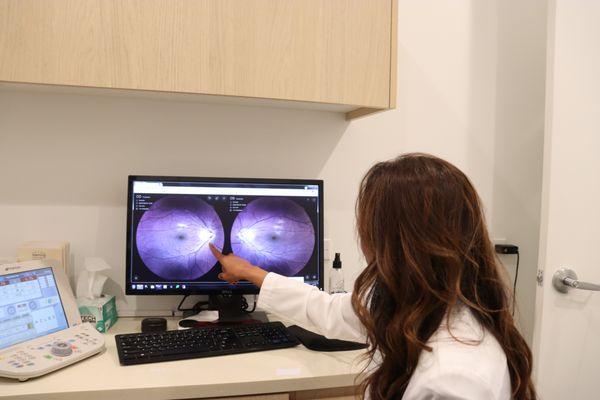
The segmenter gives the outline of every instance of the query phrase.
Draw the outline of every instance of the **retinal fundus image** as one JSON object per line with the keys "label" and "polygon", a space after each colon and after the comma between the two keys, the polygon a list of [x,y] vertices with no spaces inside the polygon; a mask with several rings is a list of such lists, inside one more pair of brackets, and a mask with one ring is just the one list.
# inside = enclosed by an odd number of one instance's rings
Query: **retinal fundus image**
{"label": "retinal fundus image", "polygon": [[277,197],[263,197],[252,201],[238,215],[233,224],[231,235],[231,243],[233,252],[238,256],[246,259],[253,264],[274,272],[289,276],[296,275],[306,264],[312,255],[315,243],[315,235],[314,228],[307,213],[302,207],[290,199]]}
{"label": "retinal fundus image", "polygon": [[221,249],[224,243],[224,230],[220,219],[214,208],[204,201],[193,196],[169,196],[156,201],[143,215],[138,225],[136,234],[137,248],[141,258],[148,268],[155,274],[165,279],[176,280],[190,280],[198,278],[205,274],[216,264],[216,260],[212,254],[208,245],[211,242]]}

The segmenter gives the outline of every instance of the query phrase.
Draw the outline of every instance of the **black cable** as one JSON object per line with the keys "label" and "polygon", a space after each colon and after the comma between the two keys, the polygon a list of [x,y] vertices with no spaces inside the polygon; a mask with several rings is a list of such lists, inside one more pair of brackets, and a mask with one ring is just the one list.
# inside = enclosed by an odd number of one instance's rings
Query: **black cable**
{"label": "black cable", "polygon": [[251,310],[249,311],[245,311],[248,313],[253,313],[256,309],[257,304],[256,299],[253,303],[253,306]]}
{"label": "black cable", "polygon": [[513,285],[512,300],[512,315],[514,316],[516,309],[516,300],[518,276],[519,270],[520,257],[519,246],[512,244],[495,244],[494,249],[497,254],[506,255],[510,255],[515,254],[517,257],[516,263],[515,274]]}
{"label": "black cable", "polygon": [[[184,295],[182,299],[177,307],[177,311],[179,311],[183,313],[188,312],[192,312],[196,314],[202,311],[202,306],[210,304],[206,301],[200,301],[194,304],[193,308],[180,308],[189,295]],[[249,305],[246,298],[242,295],[242,303],[241,307],[243,312],[248,313],[253,313],[256,309],[257,303],[255,295],[252,309],[248,311]]]}
{"label": "black cable", "polygon": [[202,311],[202,306],[207,305],[208,305],[208,301],[201,301],[197,302],[190,308],[181,308],[182,305],[189,295],[184,295],[182,299],[177,308],[177,311],[179,311],[183,313],[188,312],[192,312],[196,314]]}
{"label": "black cable", "polygon": [[181,301],[177,307],[177,311],[181,311],[182,312],[187,311],[191,311],[191,309],[182,309],[181,307],[189,295],[184,295]]}
{"label": "black cable", "polygon": [[248,311],[249,305],[246,298],[243,295],[242,298],[242,308],[243,312],[249,313],[253,313],[256,309],[257,302],[256,301],[256,296],[254,296],[254,300],[253,307],[250,311]]}
{"label": "black cable", "polygon": [[516,256],[517,254],[517,260],[516,265],[514,282],[513,287],[513,297],[512,314],[514,317],[516,305],[516,292],[519,269],[520,255],[520,254],[517,250]]}

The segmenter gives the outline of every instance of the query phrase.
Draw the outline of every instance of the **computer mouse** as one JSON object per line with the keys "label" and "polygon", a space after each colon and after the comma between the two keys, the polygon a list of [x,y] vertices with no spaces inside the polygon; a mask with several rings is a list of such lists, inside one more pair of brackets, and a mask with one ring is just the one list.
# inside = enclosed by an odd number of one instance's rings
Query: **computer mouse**
{"label": "computer mouse", "polygon": [[143,333],[150,332],[159,332],[166,331],[167,327],[167,322],[165,318],[149,317],[151,318],[143,318],[141,325],[141,330]]}
{"label": "computer mouse", "polygon": [[198,323],[198,321],[193,319],[183,319],[178,322],[179,327],[184,328],[191,328],[195,327]]}

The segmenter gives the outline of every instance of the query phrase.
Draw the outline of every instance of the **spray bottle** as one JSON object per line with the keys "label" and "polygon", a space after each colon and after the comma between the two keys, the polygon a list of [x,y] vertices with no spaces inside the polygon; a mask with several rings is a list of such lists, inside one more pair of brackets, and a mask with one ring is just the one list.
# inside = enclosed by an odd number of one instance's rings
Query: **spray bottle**
{"label": "spray bottle", "polygon": [[344,284],[344,278],[342,270],[342,263],[340,257],[340,253],[335,253],[335,257],[333,262],[332,269],[330,275],[330,281],[329,290],[331,294],[340,293],[345,293]]}

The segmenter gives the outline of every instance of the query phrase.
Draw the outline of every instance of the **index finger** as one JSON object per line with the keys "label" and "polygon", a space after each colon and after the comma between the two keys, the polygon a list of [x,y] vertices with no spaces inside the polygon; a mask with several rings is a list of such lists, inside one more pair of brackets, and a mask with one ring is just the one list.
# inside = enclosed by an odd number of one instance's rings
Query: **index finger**
{"label": "index finger", "polygon": [[212,253],[217,260],[221,260],[223,258],[223,254],[211,243],[209,243],[209,247]]}

